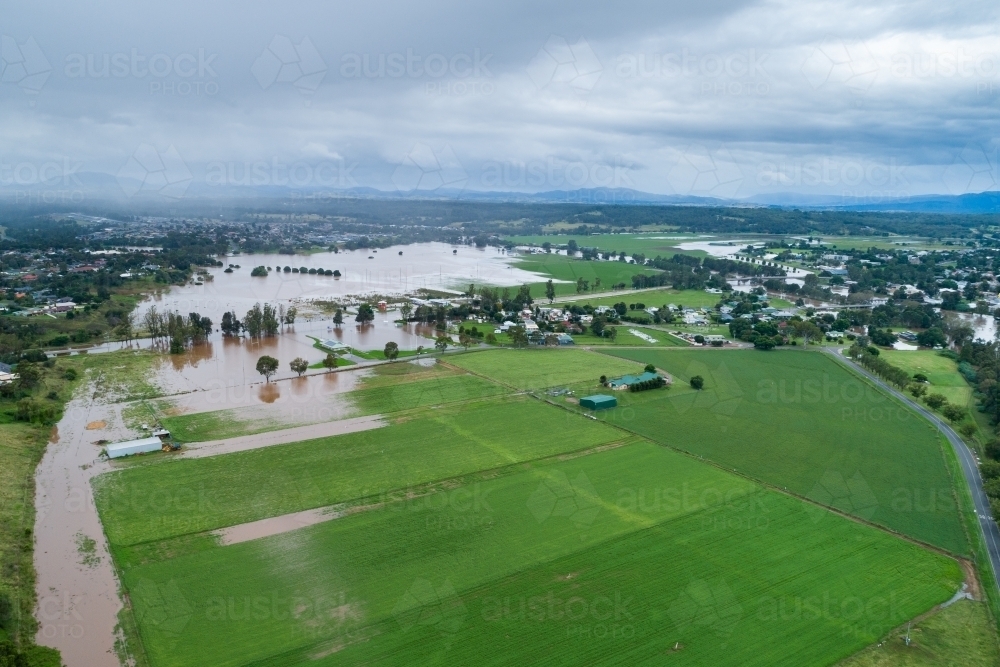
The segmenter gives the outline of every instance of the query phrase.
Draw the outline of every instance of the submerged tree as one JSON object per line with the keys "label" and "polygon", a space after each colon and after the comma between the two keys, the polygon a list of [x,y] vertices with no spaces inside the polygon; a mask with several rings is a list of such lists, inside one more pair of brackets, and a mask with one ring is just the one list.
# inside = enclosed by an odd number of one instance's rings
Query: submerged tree
{"label": "submerged tree", "polygon": [[256,365],[257,372],[265,376],[267,382],[269,382],[270,377],[275,374],[279,366],[279,361],[275,358],[265,355],[260,357]]}
{"label": "submerged tree", "polygon": [[307,369],[308,371],[308,363],[304,358],[298,357],[290,362],[290,368],[294,373],[295,371],[300,378]]}
{"label": "submerged tree", "polygon": [[365,324],[373,321],[375,317],[373,307],[369,304],[361,304],[358,309],[358,312],[355,319],[356,323]]}

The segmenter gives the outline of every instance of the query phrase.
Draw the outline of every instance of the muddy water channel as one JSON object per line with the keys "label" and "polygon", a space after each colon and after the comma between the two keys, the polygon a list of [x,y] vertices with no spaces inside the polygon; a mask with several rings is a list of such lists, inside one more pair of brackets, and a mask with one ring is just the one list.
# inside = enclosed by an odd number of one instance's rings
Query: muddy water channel
{"label": "muddy water channel", "polygon": [[[391,340],[405,350],[433,346],[432,328],[397,324],[398,312],[377,313],[374,323],[359,327],[348,314],[342,327],[334,327],[330,313],[307,306],[313,300],[343,301],[351,295],[404,293],[418,288],[449,289],[471,283],[510,285],[541,281],[543,277],[510,266],[510,258],[493,248],[482,250],[439,244],[425,244],[369,251],[313,254],[309,256],[263,255],[230,257],[225,261],[242,267],[227,275],[222,268],[210,270],[213,278],[200,285],[189,285],[149,298],[139,306],[138,317],[149,307],[211,317],[217,329],[224,311],[235,310],[240,316],[257,302],[297,306],[305,314],[278,336],[258,341],[224,337],[217,332],[181,355],[163,354],[155,365],[151,382],[162,390],[163,397],[154,401],[160,411],[171,415],[226,409],[250,411],[260,418],[277,418],[299,428],[349,417],[349,407],[340,395],[357,387],[359,379],[369,373],[362,358],[353,358],[358,367],[335,371],[311,370],[299,379],[289,368],[289,362],[299,356],[314,364],[324,359],[326,352],[314,346],[314,339],[334,339],[360,350],[380,350]],[[94,476],[112,470],[112,464],[100,459],[101,441],[115,442],[141,436],[129,427],[122,413],[126,405],[110,403],[88,386],[69,403],[36,472],[35,562],[37,573],[39,643],[59,649],[68,667],[112,667],[120,663],[115,649],[118,615],[122,607],[116,576],[93,501],[90,481]],[[309,267],[342,271],[342,278],[272,271],[267,278],[250,278],[250,270],[257,265]],[[255,370],[257,361],[265,353],[280,360],[279,373],[268,383]],[[343,421],[343,429],[378,427],[378,419]],[[111,352],[124,346],[116,342],[92,349],[88,353]],[[228,451],[225,443],[217,443],[218,452]],[[149,348],[149,340],[131,346]]]}

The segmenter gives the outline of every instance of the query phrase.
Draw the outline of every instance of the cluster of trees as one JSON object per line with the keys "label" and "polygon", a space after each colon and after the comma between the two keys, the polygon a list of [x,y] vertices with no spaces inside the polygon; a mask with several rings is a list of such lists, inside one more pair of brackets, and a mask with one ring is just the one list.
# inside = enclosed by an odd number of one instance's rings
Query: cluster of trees
{"label": "cluster of trees", "polygon": [[713,288],[729,291],[731,287],[726,280],[726,276],[737,275],[749,277],[764,276],[786,276],[785,270],[774,263],[761,264],[708,257],[702,258],[679,254],[667,258],[658,256],[645,264],[661,271],[654,274],[639,274],[632,277],[632,287],[636,289],[643,288],[669,286],[679,290]]}
{"label": "cluster of trees", "polygon": [[244,332],[252,339],[277,335],[283,326],[294,324],[297,316],[297,308],[293,305],[286,309],[283,304],[276,308],[270,304],[266,303],[262,307],[260,303],[256,303],[241,319],[234,311],[227,311],[223,315],[220,327],[224,335],[234,336]]}
{"label": "cluster of trees", "polygon": [[633,384],[629,386],[629,392],[638,392],[661,388],[666,386],[666,380],[661,376],[657,375],[656,378]]}
{"label": "cluster of trees", "polygon": [[848,354],[853,360],[890,383],[895,385],[901,389],[907,387],[911,380],[909,373],[891,364],[880,357],[878,349],[867,344],[868,341],[861,337],[848,349]]}
{"label": "cluster of trees", "polygon": [[[189,343],[207,338],[211,334],[213,324],[210,318],[193,312],[186,317],[174,312],[160,313],[154,305],[142,316],[142,326],[155,343],[164,340],[168,340],[171,353],[182,353]],[[125,341],[134,335],[133,331],[134,327],[132,313],[128,313],[116,329]]]}
{"label": "cluster of trees", "polygon": [[785,337],[775,324],[769,321],[755,321],[748,319],[738,318],[729,323],[730,334],[737,339],[753,343],[755,348],[765,350],[770,350],[785,343]]}

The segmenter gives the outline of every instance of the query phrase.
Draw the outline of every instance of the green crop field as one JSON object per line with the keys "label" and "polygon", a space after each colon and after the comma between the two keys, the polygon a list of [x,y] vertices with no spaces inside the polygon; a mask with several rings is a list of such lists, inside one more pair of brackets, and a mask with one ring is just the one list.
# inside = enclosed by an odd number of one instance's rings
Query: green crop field
{"label": "green crop field", "polygon": [[508,238],[514,243],[541,246],[545,241],[555,246],[565,246],[570,239],[575,239],[580,246],[595,247],[606,252],[644,253],[647,257],[664,256],[671,256],[675,254],[696,254],[703,257],[705,252],[693,251],[681,251],[675,247],[680,243],[697,241],[716,240],[715,238],[708,239],[694,235],[664,232],[658,232],[649,234],[597,234],[584,236],[568,234],[556,235],[516,236]]}
{"label": "green crop field", "polygon": [[[659,446],[638,443],[581,457],[512,466],[507,473],[287,533],[233,545],[177,552],[122,571],[146,652],[155,666],[192,665],[397,664],[652,664],[668,658],[681,664],[829,664],[875,641],[889,629],[950,597],[963,579],[958,563],[878,530],[816,509]],[[830,517],[818,531],[812,521],[817,510]]]}
{"label": "green crop field", "polygon": [[[599,413],[602,418],[657,441],[698,455],[761,480],[962,555],[968,551],[939,434],[929,423],[870,385],[824,354],[804,351],[627,350],[609,349],[607,354],[655,365],[675,376],[675,386],[667,390],[619,394],[619,408]],[[687,379],[698,374],[705,379],[705,390],[696,393],[687,386]]]}
{"label": "green crop field", "polygon": [[[653,274],[659,271],[621,262],[591,261],[567,257],[563,255],[530,255],[518,259],[515,265],[521,269],[542,274],[558,280],[567,281],[553,283],[557,295],[576,294],[576,280],[581,277],[589,282],[592,288],[595,283],[595,279],[599,278],[601,283],[600,289],[610,291],[613,285],[623,283],[630,288],[632,276],[640,274]],[[535,299],[541,301],[544,297],[544,281],[532,284],[532,294]]]}
{"label": "green crop field", "polygon": [[642,371],[641,364],[577,349],[538,350],[526,350],[497,349],[458,355],[448,358],[449,363],[519,389],[537,389],[590,381],[596,387],[601,375],[611,376]]}
{"label": "green crop field", "polygon": [[624,438],[622,432],[526,398],[515,398],[433,410],[429,414],[380,429],[206,458],[173,460],[116,471],[94,479],[95,499],[111,544],[127,545],[222,527],[354,499],[527,460],[588,448]]}
{"label": "green crop field", "polygon": [[633,292],[629,290],[617,292],[581,295],[580,298],[573,298],[572,303],[580,305],[603,306],[611,306],[620,302],[628,304],[641,303],[648,307],[660,307],[670,304],[686,307],[698,308],[703,307],[714,307],[719,301],[722,295],[708,293],[703,290],[688,290],[656,289]]}

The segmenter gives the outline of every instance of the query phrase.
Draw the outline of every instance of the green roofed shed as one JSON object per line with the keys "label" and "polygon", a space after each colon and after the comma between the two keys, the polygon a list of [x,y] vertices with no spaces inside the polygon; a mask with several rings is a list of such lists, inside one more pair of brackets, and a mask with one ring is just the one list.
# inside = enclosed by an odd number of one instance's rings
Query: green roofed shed
{"label": "green roofed shed", "polygon": [[600,394],[581,398],[580,403],[581,407],[594,410],[613,408],[617,406],[617,400],[614,396]]}

